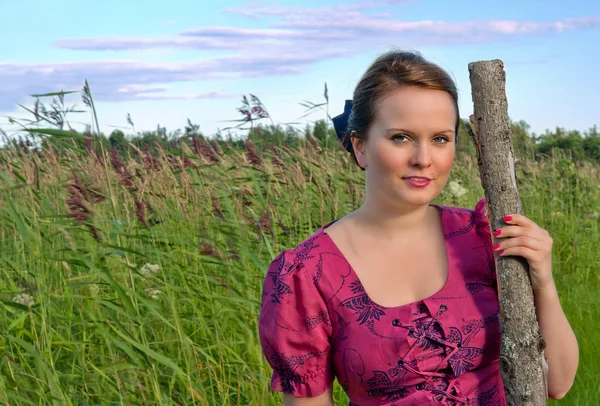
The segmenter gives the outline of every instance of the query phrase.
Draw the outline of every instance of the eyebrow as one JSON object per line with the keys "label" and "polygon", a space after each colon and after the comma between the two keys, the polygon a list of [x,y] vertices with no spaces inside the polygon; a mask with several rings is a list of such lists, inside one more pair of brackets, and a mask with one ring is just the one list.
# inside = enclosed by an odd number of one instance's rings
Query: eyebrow
{"label": "eyebrow", "polygon": [[[390,132],[402,132],[410,134],[415,134],[412,131],[400,128],[390,128],[385,131]],[[453,135],[454,135],[454,130],[452,129],[445,129],[447,130],[437,131],[436,130],[435,134],[445,134],[449,133]]]}

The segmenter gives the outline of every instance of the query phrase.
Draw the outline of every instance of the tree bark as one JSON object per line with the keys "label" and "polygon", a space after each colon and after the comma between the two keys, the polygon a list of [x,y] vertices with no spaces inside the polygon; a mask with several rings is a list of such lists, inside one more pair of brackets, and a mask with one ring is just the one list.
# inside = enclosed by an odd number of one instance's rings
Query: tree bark
{"label": "tree bark", "polygon": [[[547,365],[543,353],[545,342],[539,331],[527,261],[521,257],[497,257],[496,264],[500,302],[501,349],[500,360],[501,376],[504,384],[507,401],[509,406],[538,406],[547,404]],[[506,77],[502,60],[472,62],[468,65],[474,106],[474,114],[475,134],[467,124],[467,130],[471,135],[476,146],[481,180],[485,193],[490,224],[494,230],[505,225],[503,216],[513,213],[522,214],[522,205],[517,186],[513,143],[508,114],[508,104],[505,89]],[[495,243],[500,241],[493,237]]]}

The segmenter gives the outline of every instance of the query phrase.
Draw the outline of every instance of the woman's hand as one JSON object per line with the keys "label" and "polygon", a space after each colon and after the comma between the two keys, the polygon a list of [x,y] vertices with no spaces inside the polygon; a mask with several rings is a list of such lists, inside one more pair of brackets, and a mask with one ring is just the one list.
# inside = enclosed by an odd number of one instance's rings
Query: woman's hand
{"label": "woman's hand", "polygon": [[494,231],[494,235],[499,239],[505,239],[493,246],[499,256],[520,256],[526,259],[529,263],[532,286],[535,292],[546,288],[553,285],[552,268],[552,251],[553,241],[548,231],[539,227],[535,222],[522,215],[517,214],[513,214],[504,217],[506,225]]}

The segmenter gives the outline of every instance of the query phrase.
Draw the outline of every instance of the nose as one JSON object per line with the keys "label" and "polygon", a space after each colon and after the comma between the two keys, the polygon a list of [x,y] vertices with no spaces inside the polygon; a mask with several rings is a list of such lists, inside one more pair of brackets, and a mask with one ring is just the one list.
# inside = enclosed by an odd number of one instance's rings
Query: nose
{"label": "nose", "polygon": [[432,162],[431,157],[431,153],[429,149],[431,147],[426,143],[416,143],[414,146],[414,151],[411,158],[411,165],[422,168],[425,168],[430,166]]}

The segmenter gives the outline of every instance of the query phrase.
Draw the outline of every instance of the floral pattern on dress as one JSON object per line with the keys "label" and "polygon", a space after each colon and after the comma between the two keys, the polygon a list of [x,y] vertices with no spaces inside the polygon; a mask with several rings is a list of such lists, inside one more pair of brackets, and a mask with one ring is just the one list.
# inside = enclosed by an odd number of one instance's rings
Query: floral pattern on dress
{"label": "floral pattern on dress", "polygon": [[364,293],[359,295],[351,297],[341,302],[341,306],[348,308],[358,316],[356,322],[357,320],[361,325],[372,319],[379,320],[381,316],[386,315],[382,308],[371,300],[366,293]]}
{"label": "floral pattern on dress", "polygon": [[295,391],[295,385],[302,383],[306,383],[302,376],[298,375],[295,371],[308,360],[312,358],[321,356],[327,352],[323,351],[321,352],[312,352],[298,356],[298,355],[285,356],[276,352],[271,355],[270,363],[278,376],[282,383],[282,387],[285,392],[294,393]]}
{"label": "floral pattern on dress", "polygon": [[408,389],[401,384],[401,380],[397,378],[393,380],[390,377],[385,371],[373,371],[373,376],[367,380],[367,388],[366,392],[369,396],[376,397],[382,397],[387,401],[394,402],[405,397],[409,393]]}
{"label": "floral pattern on dress", "polygon": [[259,333],[264,354],[273,370],[270,388],[300,396],[315,396],[326,391],[336,378],[349,397],[349,405],[374,405],[397,406],[423,404],[506,406],[506,401],[499,370],[500,334],[498,315],[499,308],[495,266],[489,223],[484,213],[486,201],[480,200],[474,210],[438,206],[448,255],[448,281],[442,289],[432,296],[401,306],[380,306],[370,298],[353,269],[324,229],[334,222],[326,224],[295,248],[286,250],[272,261],[265,277],[259,320]]}

